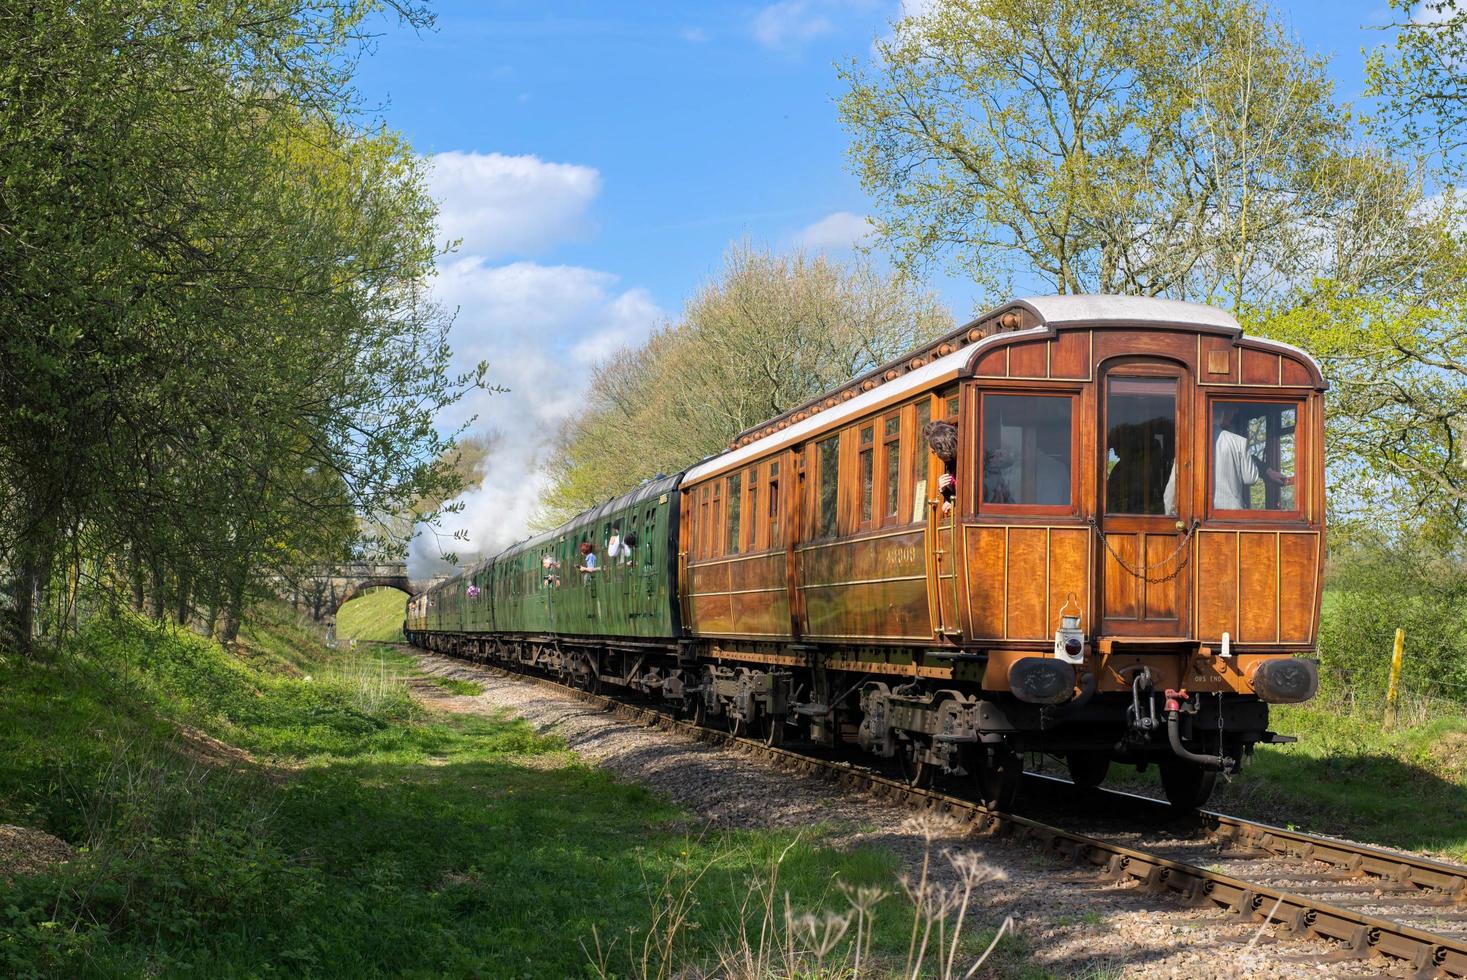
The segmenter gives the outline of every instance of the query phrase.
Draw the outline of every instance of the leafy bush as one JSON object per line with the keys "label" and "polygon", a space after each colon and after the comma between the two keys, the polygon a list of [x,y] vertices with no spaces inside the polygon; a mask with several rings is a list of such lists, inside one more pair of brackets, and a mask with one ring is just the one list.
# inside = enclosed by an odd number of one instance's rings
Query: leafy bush
{"label": "leafy bush", "polygon": [[1402,695],[1414,699],[1443,698],[1467,704],[1467,565],[1456,551],[1425,534],[1397,535],[1357,531],[1339,534],[1332,542],[1329,584],[1323,603],[1320,637],[1323,694],[1337,703],[1377,706],[1384,700],[1388,685],[1395,629],[1405,630],[1405,653],[1401,683]]}

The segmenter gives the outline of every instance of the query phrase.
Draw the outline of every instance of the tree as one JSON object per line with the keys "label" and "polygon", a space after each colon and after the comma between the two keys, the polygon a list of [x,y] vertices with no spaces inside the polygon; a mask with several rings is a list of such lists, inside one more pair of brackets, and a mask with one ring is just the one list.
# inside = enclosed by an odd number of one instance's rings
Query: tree
{"label": "tree", "polygon": [[950,327],[951,319],[932,294],[916,289],[906,277],[880,274],[864,263],[845,267],[819,256],[778,255],[743,244],[729,251],[721,274],[690,298],[678,323],[661,329],[639,348],[619,352],[596,370],[583,412],[565,426],[549,459],[550,488],[545,498],[541,523],[549,526],[627,489],[658,472],[672,473],[725,448],[736,434],[903,352]]}
{"label": "tree", "polygon": [[1396,31],[1393,42],[1372,52],[1367,63],[1367,93],[1382,100],[1379,131],[1389,142],[1411,155],[1427,155],[1450,179],[1462,176],[1467,159],[1461,152],[1467,143],[1467,75],[1462,67],[1467,63],[1467,7],[1460,7],[1457,0],[1391,0],[1390,8],[1403,14],[1405,19],[1390,26]]}
{"label": "tree", "polygon": [[[184,616],[196,602],[225,612],[224,638],[231,638],[244,605],[272,571],[312,550],[403,549],[382,522],[356,536],[356,516],[390,514],[420,499],[452,497],[457,477],[442,461],[452,439],[434,428],[435,413],[483,377],[448,375],[447,319],[426,299],[424,282],[435,258],[433,206],[416,156],[398,137],[359,121],[348,83],[373,0],[168,3],[52,0],[0,18],[0,129],[7,149],[0,159],[0,341],[0,563],[14,601],[6,631],[24,649],[31,641],[39,600],[53,582],[88,567],[101,587],[130,577],[134,601],[150,593],[152,613]],[[412,23],[427,23],[420,8],[396,7]]]}
{"label": "tree", "polygon": [[1234,0],[1116,0],[942,0],[925,13],[898,21],[891,37],[877,41],[871,69],[852,63],[840,71],[849,87],[839,107],[850,136],[852,167],[877,202],[880,238],[905,268],[919,269],[943,256],[981,285],[1007,289],[1012,278],[1038,276],[1057,292],[1115,292],[1227,301],[1231,306],[1297,280],[1315,248],[1303,219],[1330,211],[1337,188],[1314,178],[1343,148],[1348,116],[1332,103],[1323,59],[1307,56],[1259,6]]}

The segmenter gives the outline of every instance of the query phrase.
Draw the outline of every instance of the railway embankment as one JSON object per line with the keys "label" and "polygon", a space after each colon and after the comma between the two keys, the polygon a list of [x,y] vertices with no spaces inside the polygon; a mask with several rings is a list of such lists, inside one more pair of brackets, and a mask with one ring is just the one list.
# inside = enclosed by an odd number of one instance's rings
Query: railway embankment
{"label": "railway embankment", "polygon": [[752,829],[816,827],[824,842],[836,848],[879,846],[893,852],[909,879],[920,875],[924,856],[935,850],[979,860],[990,870],[976,915],[1013,915],[1023,939],[1023,953],[1007,966],[1039,976],[1158,976],[1189,977],[1405,975],[1410,969],[1401,961],[1351,958],[1330,941],[1278,942],[1286,935],[1205,902],[1190,907],[1163,889],[1155,890],[1132,878],[1110,879],[1021,841],[991,836],[972,836],[958,818],[913,817],[909,807],[836,787],[829,780],[791,772],[747,753],[610,713],[572,692],[426,653],[420,658],[430,674],[479,684],[480,695],[446,699],[464,712],[514,712],[540,729],[556,732],[583,758],[672,800],[710,826]]}
{"label": "railway embankment", "polygon": [[[1010,916],[1018,928],[999,942],[984,971],[991,976],[1146,976],[1321,975],[1307,943],[1249,944],[1257,927],[1214,909],[1190,908],[1001,839],[969,839],[962,828],[760,763],[742,754],[618,719],[573,698],[468,665],[430,658],[421,666],[401,647],[326,648],[284,610],[266,610],[232,653],[190,634],[130,621],[89,627],[48,663],[0,662],[0,823],[48,847],[0,848],[0,972],[8,975],[347,974],[649,975],[664,967],[774,956],[758,939],[767,914],[775,930],[802,929],[802,945],[851,916],[830,956],[848,962],[858,925],[867,966],[900,970],[908,955],[914,909],[901,881],[915,887],[926,864],[928,903],[972,886],[957,961],[972,962]],[[1330,963],[1329,975],[1379,971],[1381,962]],[[870,910],[853,918],[853,898]]]}
{"label": "railway embankment", "polygon": [[[793,910],[813,910],[840,897],[842,883],[876,909],[864,922],[867,964],[904,961],[911,919],[897,879],[898,859],[881,842],[838,848],[807,826],[706,825],[699,815],[656,791],[588,763],[557,734],[507,710],[451,710],[480,690],[473,681],[420,678],[412,661],[395,647],[328,650],[278,609],[256,619],[234,653],[192,635],[131,621],[88,627],[47,664],[4,659],[0,676],[0,823],[58,843],[44,862],[37,847],[0,849],[0,944],[0,974],[21,976],[158,975],[421,975],[556,977],[583,975],[599,962],[620,976],[755,952],[765,909],[782,922],[786,894]],[[1028,951],[1024,939],[1001,941],[991,962],[1021,970]],[[972,961],[994,933],[975,926],[958,952]]]}

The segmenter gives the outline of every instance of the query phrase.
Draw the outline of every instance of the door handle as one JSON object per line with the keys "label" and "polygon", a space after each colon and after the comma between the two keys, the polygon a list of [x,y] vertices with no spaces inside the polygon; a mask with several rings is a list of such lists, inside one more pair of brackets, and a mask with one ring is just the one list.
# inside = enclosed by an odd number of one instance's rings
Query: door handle
{"label": "door handle", "polygon": [[1175,529],[1180,532],[1184,532],[1186,530],[1186,526],[1184,522],[1178,519],[1175,524]]}

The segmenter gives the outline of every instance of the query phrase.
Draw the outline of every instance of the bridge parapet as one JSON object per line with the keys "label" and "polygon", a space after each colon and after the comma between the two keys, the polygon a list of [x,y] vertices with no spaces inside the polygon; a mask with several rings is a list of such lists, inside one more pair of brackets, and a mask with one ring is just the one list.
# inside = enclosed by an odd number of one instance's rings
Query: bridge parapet
{"label": "bridge parapet", "polygon": [[314,619],[333,625],[337,611],[343,604],[366,590],[383,587],[396,589],[410,596],[421,590],[410,580],[405,562],[342,562],[303,570],[292,583],[280,582],[282,597],[291,601],[295,607],[309,609]]}

